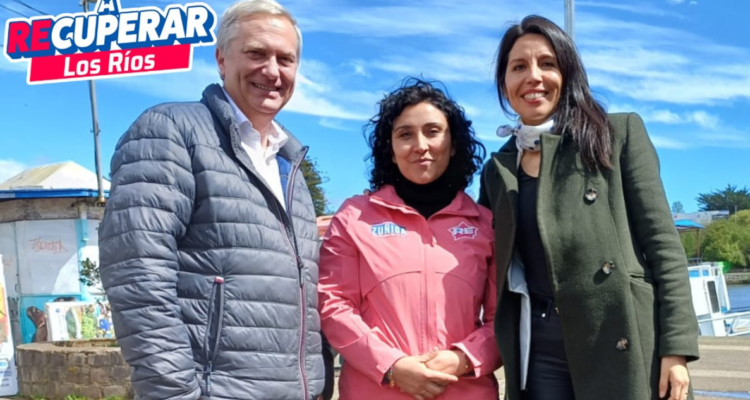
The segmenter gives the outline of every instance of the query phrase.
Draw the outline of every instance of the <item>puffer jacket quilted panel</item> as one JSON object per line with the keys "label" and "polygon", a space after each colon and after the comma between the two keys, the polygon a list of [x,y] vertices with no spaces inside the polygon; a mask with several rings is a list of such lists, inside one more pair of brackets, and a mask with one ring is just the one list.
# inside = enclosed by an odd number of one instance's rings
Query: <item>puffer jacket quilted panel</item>
{"label": "puffer jacket quilted panel", "polygon": [[133,369],[132,380],[138,399],[313,399],[323,392],[324,376],[320,322],[317,310],[318,244],[314,208],[302,173],[296,170],[306,151],[292,136],[279,153],[280,161],[289,164],[286,213],[256,173],[247,154],[240,147],[238,128],[231,109],[218,85],[208,86],[201,102],[160,104],[144,112],[119,141],[111,164],[112,187],[100,231],[100,268],[103,283],[111,305],[115,330],[124,356]]}

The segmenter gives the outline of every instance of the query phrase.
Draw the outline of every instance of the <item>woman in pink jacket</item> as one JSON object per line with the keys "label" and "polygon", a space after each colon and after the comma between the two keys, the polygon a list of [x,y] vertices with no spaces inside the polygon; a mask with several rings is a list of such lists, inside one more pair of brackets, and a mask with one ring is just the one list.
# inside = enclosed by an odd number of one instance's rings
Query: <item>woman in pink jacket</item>
{"label": "woman in pink jacket", "polygon": [[345,359],[339,382],[340,399],[347,400],[433,399],[498,399],[498,385],[493,373],[502,364],[493,334],[496,294],[493,229],[491,212],[475,203],[464,191],[482,164],[485,149],[474,137],[473,131],[461,108],[441,91],[427,82],[412,79],[381,101],[379,114],[371,120],[369,141],[372,150],[371,195],[348,198],[334,216],[324,239],[320,257],[319,302],[323,332],[331,344]]}

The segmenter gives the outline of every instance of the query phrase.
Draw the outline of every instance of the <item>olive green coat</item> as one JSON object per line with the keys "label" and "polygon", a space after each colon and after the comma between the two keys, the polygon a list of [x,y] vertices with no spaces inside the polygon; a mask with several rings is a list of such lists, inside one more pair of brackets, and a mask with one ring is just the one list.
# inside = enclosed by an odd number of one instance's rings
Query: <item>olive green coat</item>
{"label": "olive green coat", "polygon": [[[661,356],[681,355],[692,361],[699,357],[697,340],[699,330],[692,304],[685,254],[671,216],[660,175],[658,158],[640,116],[632,114],[610,114],[613,137],[612,170],[592,171],[584,167],[573,141],[558,135],[542,134],[537,209],[539,228],[549,270],[549,277],[560,315],[567,357],[576,400],[598,400],[608,398],[623,400],[657,399]],[[482,173],[480,202],[493,210],[495,220],[498,291],[498,305],[495,320],[496,338],[504,361],[506,380],[506,399],[521,400],[520,379],[519,327],[521,296],[508,290],[506,279],[514,248],[517,218],[518,185],[516,138],[511,138],[486,164]],[[610,261],[615,267],[607,274],[602,267]]]}

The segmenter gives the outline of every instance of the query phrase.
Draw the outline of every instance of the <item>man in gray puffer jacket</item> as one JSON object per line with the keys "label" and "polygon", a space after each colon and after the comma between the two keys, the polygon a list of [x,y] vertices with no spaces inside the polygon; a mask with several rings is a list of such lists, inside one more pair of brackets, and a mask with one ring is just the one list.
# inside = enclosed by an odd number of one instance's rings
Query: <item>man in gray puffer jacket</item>
{"label": "man in gray puffer jacket", "polygon": [[200,102],[162,104],[146,110],[119,140],[112,161],[112,187],[99,234],[101,278],[111,306],[115,331],[125,359],[132,368],[132,383],[137,399],[308,400],[321,398],[325,384],[332,389],[331,353],[324,350],[317,307],[318,235],[313,203],[299,167],[308,150],[273,119],[292,96],[302,39],[293,17],[273,0],[244,0],[230,7],[222,18],[215,55],[224,85],[208,85]]}

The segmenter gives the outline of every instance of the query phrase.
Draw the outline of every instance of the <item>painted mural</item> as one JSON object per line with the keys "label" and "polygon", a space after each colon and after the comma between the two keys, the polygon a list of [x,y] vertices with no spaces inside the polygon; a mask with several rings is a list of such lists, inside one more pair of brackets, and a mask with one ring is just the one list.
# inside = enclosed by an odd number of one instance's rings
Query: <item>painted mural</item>
{"label": "painted mural", "polygon": [[53,302],[46,305],[46,311],[49,335],[48,340],[53,341],[102,338],[114,338],[114,334],[110,315],[109,304],[105,302]]}
{"label": "painted mural", "polygon": [[[0,273],[0,396],[10,396],[18,393],[18,385],[17,372],[15,362],[15,349],[13,337],[11,333],[11,324],[7,299],[8,292],[6,283],[4,273]],[[3,257],[0,253],[0,265]]]}
{"label": "painted mural", "polygon": [[[18,343],[26,343],[50,340],[48,333],[48,322],[44,306],[51,302],[89,301],[93,298],[79,280],[80,260],[87,258],[98,261],[98,220],[76,219],[63,220],[48,220],[20,221],[0,224],[0,254],[3,254],[3,270],[8,278],[8,287],[2,300],[12,302],[10,321],[14,337]],[[98,319],[101,311],[96,311]]]}

